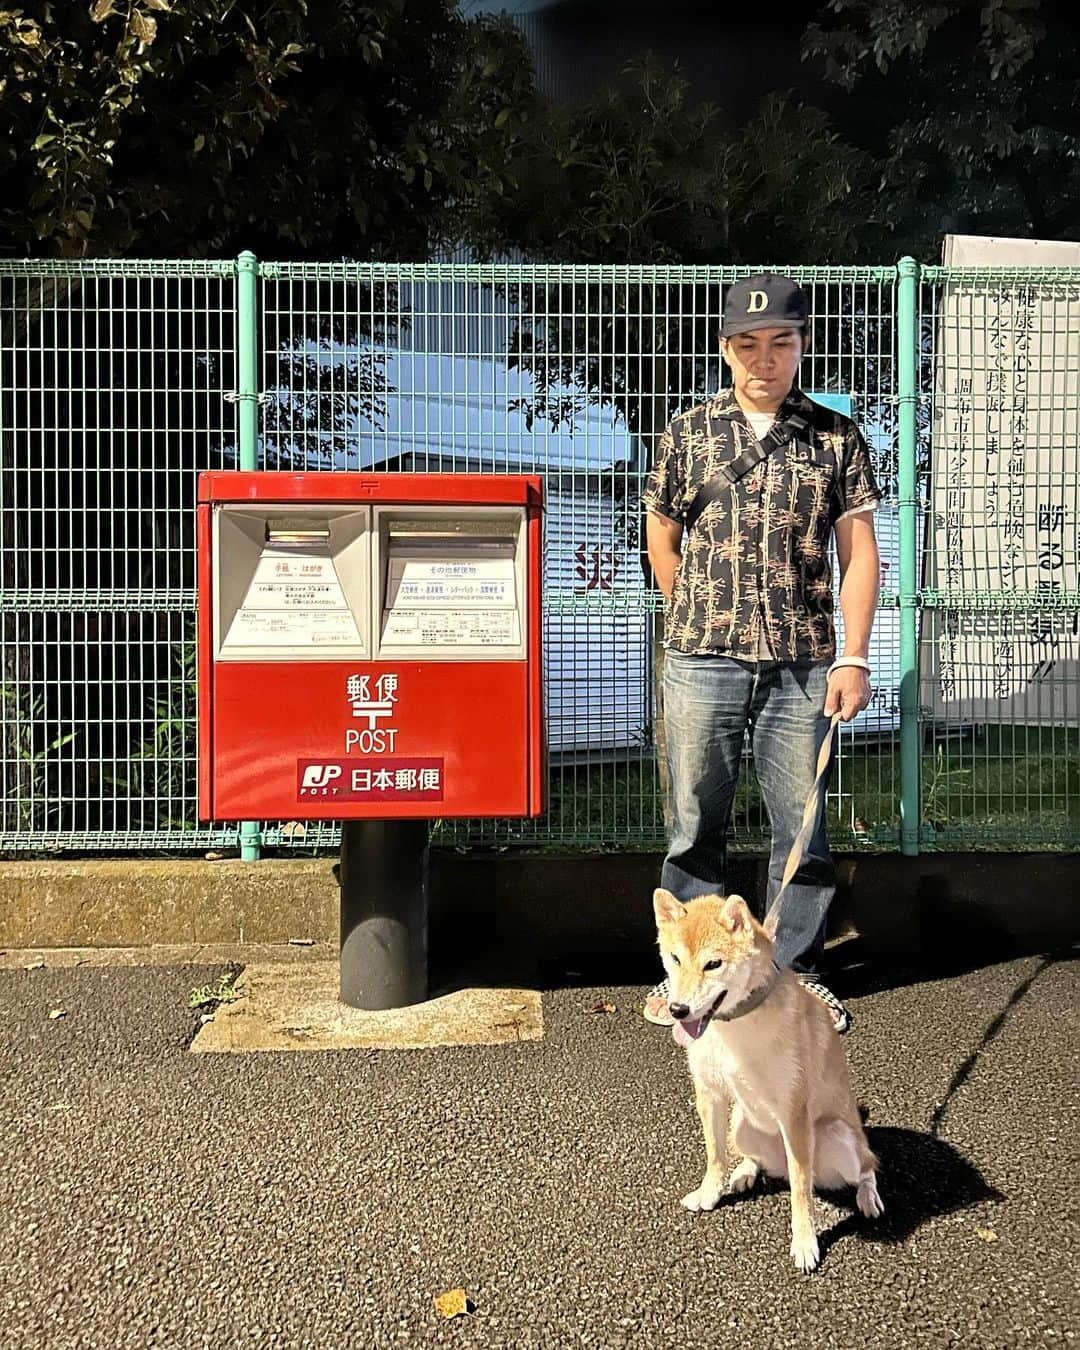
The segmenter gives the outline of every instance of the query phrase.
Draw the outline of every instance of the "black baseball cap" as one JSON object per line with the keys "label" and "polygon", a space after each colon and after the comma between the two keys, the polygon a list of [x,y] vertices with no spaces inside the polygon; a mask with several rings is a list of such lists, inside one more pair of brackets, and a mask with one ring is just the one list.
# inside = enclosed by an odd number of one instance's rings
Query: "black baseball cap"
{"label": "black baseball cap", "polygon": [[790,278],[772,273],[761,273],[730,286],[725,298],[721,330],[721,336],[726,339],[745,332],[774,327],[789,327],[805,330],[808,322],[808,304],[805,292]]}

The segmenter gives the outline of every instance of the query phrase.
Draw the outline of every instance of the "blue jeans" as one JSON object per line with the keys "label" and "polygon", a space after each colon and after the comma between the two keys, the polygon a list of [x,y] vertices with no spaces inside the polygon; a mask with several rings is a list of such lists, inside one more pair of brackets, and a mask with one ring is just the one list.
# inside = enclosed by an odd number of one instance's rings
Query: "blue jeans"
{"label": "blue jeans", "polygon": [[[726,836],[739,772],[746,728],[750,727],[754,766],[773,829],[766,908],[777,895],[792,842],[800,827],[806,800],[813,783],[817,756],[829,724],[823,713],[828,662],[745,662],[729,657],[689,655],[667,650],[663,673],[664,716],[671,787],[672,822],[669,849],[662,866],[661,883],[683,902],[705,893],[725,893]],[[835,892],[835,870],[825,834],[824,794],[817,822],[805,855],[783,899],[776,943],[778,963],[813,974],[823,952],[826,913]]]}

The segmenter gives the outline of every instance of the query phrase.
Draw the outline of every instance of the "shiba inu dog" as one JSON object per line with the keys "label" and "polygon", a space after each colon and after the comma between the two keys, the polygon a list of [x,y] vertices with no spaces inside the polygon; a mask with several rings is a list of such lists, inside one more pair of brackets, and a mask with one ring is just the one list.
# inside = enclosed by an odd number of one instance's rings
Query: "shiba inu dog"
{"label": "shiba inu dog", "polygon": [[[820,1258],[813,1213],[813,1188],[856,1187],[857,1208],[868,1218],[884,1213],[876,1182],[877,1159],[868,1147],[842,1046],[826,1008],[774,959],[775,919],[759,925],[740,895],[699,897],[684,905],[662,887],[653,894],[661,956],[670,981],[674,1039],[685,1048],[704,1134],[707,1167],[701,1184],[680,1201],[690,1211],[712,1210],[725,1192],[749,1191],[761,1172],[790,1181],[792,1216],[791,1256],[804,1273],[816,1269]],[[724,1163],[729,1149],[736,1166],[728,1177]]]}

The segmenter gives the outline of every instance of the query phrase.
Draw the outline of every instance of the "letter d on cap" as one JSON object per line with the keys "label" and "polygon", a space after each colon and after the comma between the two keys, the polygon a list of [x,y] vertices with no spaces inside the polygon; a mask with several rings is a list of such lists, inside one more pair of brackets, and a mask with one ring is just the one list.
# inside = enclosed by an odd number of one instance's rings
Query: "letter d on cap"
{"label": "letter d on cap", "polygon": [[766,292],[762,290],[754,290],[750,292],[747,308],[747,313],[757,313],[762,311],[767,308],[768,302],[768,297]]}

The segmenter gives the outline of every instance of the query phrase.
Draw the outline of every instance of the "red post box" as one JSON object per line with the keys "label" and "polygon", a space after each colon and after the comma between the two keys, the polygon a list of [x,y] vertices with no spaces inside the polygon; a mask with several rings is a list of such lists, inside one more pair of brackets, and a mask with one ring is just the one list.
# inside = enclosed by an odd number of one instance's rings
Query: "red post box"
{"label": "red post box", "polygon": [[253,472],[205,472],[198,479],[200,815],[205,820],[323,820],[533,816],[542,811],[544,772],[542,733],[541,600],[542,481],[535,476]]}
{"label": "red post box", "polygon": [[419,1001],[427,992],[428,825],[430,818],[537,815],[542,811],[544,775],[541,640],[542,482],[533,476],[253,472],[203,472],[198,491],[199,599],[199,814],[204,820],[341,820],[340,998],[356,1008],[384,1009]]}

